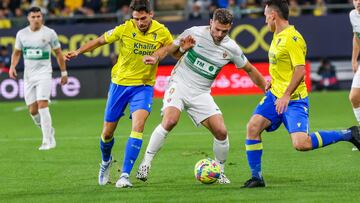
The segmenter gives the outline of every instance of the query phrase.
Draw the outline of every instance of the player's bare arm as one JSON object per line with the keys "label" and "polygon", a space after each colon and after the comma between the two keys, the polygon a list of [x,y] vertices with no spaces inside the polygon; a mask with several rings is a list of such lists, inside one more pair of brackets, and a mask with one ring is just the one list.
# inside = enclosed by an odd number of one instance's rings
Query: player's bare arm
{"label": "player's bare arm", "polygon": [[149,65],[153,65],[165,58],[168,54],[172,55],[175,59],[179,59],[185,52],[194,46],[196,42],[193,37],[189,36],[186,37],[181,39],[180,42],[180,46],[178,46],[172,43],[159,49],[150,56],[144,56],[143,61],[144,63]]}
{"label": "player's bare arm", "polygon": [[357,71],[358,67],[359,63],[358,65],[358,58],[360,50],[360,41],[357,35],[357,33],[354,33],[353,38],[353,42],[352,59],[352,69],[354,73]]}
{"label": "player's bare arm", "polygon": [[78,55],[86,52],[91,51],[97,48],[106,44],[107,44],[105,40],[104,34],[96,39],[90,41],[85,44],[78,49],[74,51],[71,51],[65,54],[64,56],[66,61],[68,61],[73,58],[77,57]]}
{"label": "player's bare arm", "polygon": [[10,67],[9,73],[9,77],[13,79],[16,79],[17,75],[16,67],[20,59],[20,58],[22,51],[14,48],[14,50],[12,54],[11,66]]}
{"label": "player's bare arm", "polygon": [[305,66],[303,65],[298,65],[300,66],[296,66],[291,80],[289,85],[286,90],[284,94],[280,99],[279,97],[275,103],[277,113],[280,114],[284,113],[287,109],[290,99],[290,98],[292,94],[297,88],[304,79],[304,77],[306,73]]}
{"label": "player's bare arm", "polygon": [[249,76],[254,83],[261,89],[265,92],[266,90],[266,85],[267,87],[266,81],[262,74],[258,71],[256,67],[254,67],[251,63],[247,62],[243,69]]}
{"label": "player's bare arm", "polygon": [[67,84],[68,80],[68,74],[66,68],[65,60],[63,55],[62,52],[61,48],[56,48],[58,49],[54,49],[55,54],[56,56],[57,62],[59,66],[61,73],[61,85],[63,85]]}

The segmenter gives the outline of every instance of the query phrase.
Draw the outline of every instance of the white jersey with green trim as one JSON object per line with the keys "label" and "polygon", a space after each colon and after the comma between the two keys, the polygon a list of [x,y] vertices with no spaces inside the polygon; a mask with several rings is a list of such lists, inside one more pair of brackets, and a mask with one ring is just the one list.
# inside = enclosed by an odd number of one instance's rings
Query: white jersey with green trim
{"label": "white jersey with green trim", "polygon": [[16,36],[15,49],[21,50],[23,55],[24,61],[24,79],[38,79],[51,76],[52,71],[51,60],[51,50],[54,49],[60,48],[60,44],[56,32],[52,29],[48,28],[47,26],[43,25],[40,29],[36,31],[32,31],[29,26],[19,30]]}
{"label": "white jersey with green trim", "polygon": [[194,47],[188,50],[178,62],[172,72],[172,76],[171,80],[182,82],[194,89],[197,89],[201,91],[210,91],[211,86],[216,77],[224,65],[228,64],[229,62],[233,62],[237,68],[242,68],[247,64],[247,59],[240,48],[234,40],[227,36],[222,40],[220,44],[215,44],[211,35],[209,26],[195,26],[184,31],[173,43],[179,47],[180,39],[190,35],[195,39],[196,43]]}
{"label": "white jersey with green trim", "polygon": [[353,9],[349,14],[351,25],[352,23],[353,32],[356,33],[359,38],[360,38],[360,16],[359,12],[355,9]]}

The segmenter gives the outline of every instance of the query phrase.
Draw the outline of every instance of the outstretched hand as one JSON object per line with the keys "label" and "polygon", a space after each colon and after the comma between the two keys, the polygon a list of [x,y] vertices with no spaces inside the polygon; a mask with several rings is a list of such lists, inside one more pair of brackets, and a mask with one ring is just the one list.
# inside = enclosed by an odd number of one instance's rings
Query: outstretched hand
{"label": "outstretched hand", "polygon": [[67,52],[64,56],[64,57],[66,61],[71,61],[69,60],[76,57],[80,54],[79,53],[78,51],[69,51],[71,52]]}
{"label": "outstretched hand", "polygon": [[156,56],[152,55],[152,56],[147,55],[143,57],[143,63],[147,65],[154,65],[158,62],[159,58],[160,57]]}
{"label": "outstretched hand", "polygon": [[64,85],[68,83],[68,76],[62,76],[61,79],[60,83],[62,84],[60,85]]}
{"label": "outstretched hand", "polygon": [[180,40],[180,44],[181,50],[182,48],[185,52],[186,51],[195,46],[196,42],[194,38],[190,35],[186,36],[185,38],[181,38]]}
{"label": "outstretched hand", "polygon": [[268,81],[266,84],[265,88],[265,92],[268,92],[270,90],[271,86],[271,81]]}
{"label": "outstretched hand", "polygon": [[13,79],[16,79],[17,75],[17,73],[16,69],[11,67],[9,71],[9,77]]}

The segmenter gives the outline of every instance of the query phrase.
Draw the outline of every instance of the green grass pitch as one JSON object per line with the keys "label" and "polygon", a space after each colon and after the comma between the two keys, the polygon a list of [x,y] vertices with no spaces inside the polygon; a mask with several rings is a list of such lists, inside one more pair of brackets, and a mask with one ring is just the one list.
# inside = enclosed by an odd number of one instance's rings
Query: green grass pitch
{"label": "green grass pitch", "polygon": [[[134,187],[130,189],[117,189],[114,185],[120,173],[124,147],[130,131],[130,121],[127,113],[120,121],[116,132],[113,156],[116,161],[111,170],[111,184],[101,187],[97,183],[97,176],[100,162],[99,137],[101,133],[105,100],[67,100],[55,101],[50,107],[54,126],[56,130],[57,148],[49,151],[38,151],[41,140],[41,131],[33,123],[24,106],[24,102],[0,103],[0,202],[221,202],[360,202],[360,153],[351,151],[353,145],[343,142],[310,152],[298,152],[292,148],[291,141],[283,126],[276,132],[263,134],[264,151],[262,168],[267,187],[258,189],[240,189],[241,185],[251,176],[247,163],[244,144],[246,124],[261,96],[238,96],[216,97],[215,100],[223,112],[230,139],[230,152],[226,166],[226,173],[232,182],[228,185],[203,185],[194,179],[193,168],[198,160],[208,156],[212,157],[212,136],[204,127],[196,128],[184,112],[180,121],[168,137],[164,146],[154,161],[149,179],[146,183],[136,180],[135,175],[152,131],[161,119],[159,112],[162,103],[159,98],[154,101],[153,109],[146,126],[143,147],[132,173],[131,178]],[[348,99],[348,92],[325,92],[310,94],[310,125],[311,131],[323,129],[342,129],[357,124]]]}

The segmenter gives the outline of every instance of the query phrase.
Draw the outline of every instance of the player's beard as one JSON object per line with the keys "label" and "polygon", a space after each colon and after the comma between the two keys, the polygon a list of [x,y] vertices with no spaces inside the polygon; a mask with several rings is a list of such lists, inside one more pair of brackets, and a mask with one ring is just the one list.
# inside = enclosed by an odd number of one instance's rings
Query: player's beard
{"label": "player's beard", "polygon": [[220,44],[223,39],[224,38],[219,38],[213,37],[214,43],[218,45]]}

